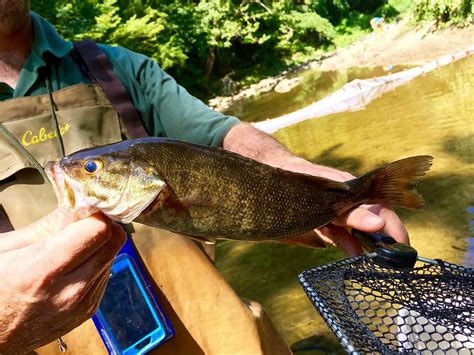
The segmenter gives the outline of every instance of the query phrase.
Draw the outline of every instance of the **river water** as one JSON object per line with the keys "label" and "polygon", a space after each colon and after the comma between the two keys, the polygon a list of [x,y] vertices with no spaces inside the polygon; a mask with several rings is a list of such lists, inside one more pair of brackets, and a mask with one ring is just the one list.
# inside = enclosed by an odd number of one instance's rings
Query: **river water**
{"label": "river water", "polygon": [[[434,164],[427,176],[419,183],[418,189],[424,197],[426,205],[421,211],[397,210],[410,235],[411,243],[421,256],[441,259],[474,267],[473,211],[474,196],[474,56],[470,56],[417,78],[371,102],[365,110],[331,115],[302,122],[276,132],[274,136],[294,153],[316,163],[332,166],[359,175],[384,163],[413,155],[426,154],[434,156]],[[277,327],[290,345],[303,348],[313,348],[312,353],[335,351],[339,348],[337,342],[308,300],[297,280],[298,274],[305,269],[339,259],[344,256],[334,248],[317,251],[271,244],[256,244],[225,241],[218,245],[216,266],[240,296],[262,303]],[[277,94],[267,95],[262,102],[255,100],[245,109],[245,118],[274,117],[288,112],[287,106],[295,110],[309,103],[306,99],[290,100],[291,92],[281,96]],[[315,86],[329,87],[328,92],[341,84],[321,83]],[[309,90],[302,86],[299,92]],[[367,74],[371,70],[358,70]],[[324,80],[326,75],[317,74]]]}
{"label": "river water", "polygon": [[263,94],[259,96],[235,102],[232,106],[227,109],[224,113],[238,117],[242,120],[248,122],[256,122],[290,113],[321,99],[342,87],[349,82],[355,79],[366,79],[385,75],[402,71],[407,66],[391,66],[387,68],[378,67],[370,68],[351,68],[341,71],[329,71],[307,70],[288,77],[290,79],[297,77],[301,80],[299,85],[292,90],[286,93],[279,93],[272,91]]}

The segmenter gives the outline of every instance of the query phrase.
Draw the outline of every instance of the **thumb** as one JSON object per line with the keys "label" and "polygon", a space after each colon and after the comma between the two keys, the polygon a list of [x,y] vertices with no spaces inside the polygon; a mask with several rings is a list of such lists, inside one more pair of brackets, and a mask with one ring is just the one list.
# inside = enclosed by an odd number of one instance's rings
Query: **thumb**
{"label": "thumb", "polygon": [[346,226],[358,229],[367,232],[375,232],[385,227],[386,221],[381,217],[367,209],[359,207],[352,210],[345,215],[340,217],[336,220],[333,223],[339,226]]}
{"label": "thumb", "polygon": [[71,215],[59,209],[55,209],[54,211],[32,224],[20,229],[10,232],[2,234],[0,246],[0,252],[5,252],[14,249],[21,248],[34,243],[47,237],[53,235],[75,220]]}
{"label": "thumb", "polygon": [[26,234],[30,234],[32,238],[35,238],[35,240],[39,240],[49,236],[56,233],[64,228],[64,227],[78,219],[61,209],[57,208],[47,215],[41,219],[34,223],[22,229]]}

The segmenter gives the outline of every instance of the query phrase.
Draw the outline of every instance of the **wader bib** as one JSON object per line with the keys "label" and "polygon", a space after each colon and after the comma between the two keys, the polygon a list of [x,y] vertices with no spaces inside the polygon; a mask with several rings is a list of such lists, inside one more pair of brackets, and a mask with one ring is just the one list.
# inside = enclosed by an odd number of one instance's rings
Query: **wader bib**
{"label": "wader bib", "polygon": [[[244,304],[218,273],[214,266],[194,243],[186,237],[158,229],[135,224],[134,243],[152,280],[160,302],[175,331],[174,338],[154,350],[151,354],[286,354],[291,353],[259,304],[255,303]],[[95,84],[78,84],[53,92],[54,106],[66,154],[85,148],[117,142],[122,139],[121,125],[117,113],[100,86]],[[51,187],[16,148],[0,135],[0,203],[15,229],[31,224],[57,207],[57,201]],[[0,121],[16,138],[42,165],[59,157],[57,138],[51,125],[51,107],[48,95],[16,98],[0,102]],[[71,354],[107,354],[93,323],[89,320],[62,338],[68,346],[67,352]],[[36,351],[41,354],[59,353],[58,344],[54,342]]]}

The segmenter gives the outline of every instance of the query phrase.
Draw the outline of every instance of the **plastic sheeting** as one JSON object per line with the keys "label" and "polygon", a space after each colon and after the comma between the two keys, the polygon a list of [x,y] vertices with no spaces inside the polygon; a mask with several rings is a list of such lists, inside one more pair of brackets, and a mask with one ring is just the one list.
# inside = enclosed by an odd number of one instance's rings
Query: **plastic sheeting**
{"label": "plastic sheeting", "polygon": [[448,64],[452,62],[474,54],[474,44],[462,51],[441,57],[438,59],[417,67],[400,72],[370,79],[361,80],[357,79],[352,81],[337,91],[325,98],[292,113],[275,118],[252,124],[257,128],[268,133],[272,133],[283,128],[305,120],[343,111],[353,111],[363,109],[368,103],[389,91],[412,80],[416,77]]}

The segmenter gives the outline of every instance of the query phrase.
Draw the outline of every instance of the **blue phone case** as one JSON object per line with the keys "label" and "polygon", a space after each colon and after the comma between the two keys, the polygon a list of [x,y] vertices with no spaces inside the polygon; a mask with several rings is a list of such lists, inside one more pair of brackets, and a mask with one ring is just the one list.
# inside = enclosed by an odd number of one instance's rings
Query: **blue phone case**
{"label": "blue phone case", "polygon": [[138,257],[133,249],[132,242],[128,239],[113,262],[110,278],[103,298],[97,312],[92,318],[107,349],[110,354],[144,354],[161,344],[173,336],[172,327],[162,311],[150,285],[143,271],[140,266]]}

